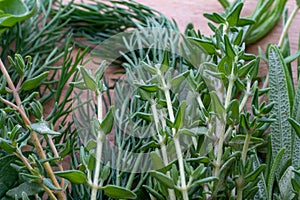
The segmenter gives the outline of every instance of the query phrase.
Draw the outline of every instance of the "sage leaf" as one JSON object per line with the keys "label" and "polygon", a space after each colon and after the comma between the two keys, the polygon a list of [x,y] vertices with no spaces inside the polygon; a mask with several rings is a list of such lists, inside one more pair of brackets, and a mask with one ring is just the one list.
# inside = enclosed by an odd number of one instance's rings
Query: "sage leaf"
{"label": "sage leaf", "polygon": [[272,151],[273,159],[283,147],[287,148],[283,157],[283,162],[287,161],[287,160],[292,154],[292,143],[291,126],[287,119],[290,117],[291,107],[290,109],[291,102],[289,99],[289,88],[286,77],[288,73],[285,69],[284,63],[281,55],[277,47],[271,46],[269,49],[269,85],[270,89],[268,93],[269,101],[274,103],[273,109],[271,110],[270,115],[275,115],[277,120],[270,125],[270,130],[272,147]]}
{"label": "sage leaf", "polygon": [[23,82],[22,87],[21,85],[21,90],[25,90],[26,91],[34,89],[41,85],[47,77],[49,73],[48,71],[47,71],[33,78],[27,80]]}
{"label": "sage leaf", "polygon": [[25,192],[28,196],[32,196],[41,192],[44,191],[44,190],[40,184],[33,182],[24,182],[18,186],[14,188],[13,188],[6,193],[6,195],[14,199],[16,198],[18,199],[22,198],[22,193]]}
{"label": "sage leaf", "polygon": [[45,135],[60,135],[61,133],[51,130],[48,126],[48,123],[46,121],[42,121],[40,122],[31,124],[30,127],[32,130],[40,134]]}
{"label": "sage leaf", "polygon": [[160,172],[156,171],[150,171],[149,174],[160,182],[162,182],[160,183],[171,189],[174,189],[175,188],[175,184],[174,184],[173,180],[166,175]]}
{"label": "sage leaf", "polygon": [[293,170],[294,170],[293,166],[291,166],[287,168],[282,176],[279,181],[279,185],[280,191],[281,199],[293,199],[295,195],[293,192],[292,184],[291,181],[294,176],[294,174]]}
{"label": "sage leaf", "polygon": [[82,171],[76,170],[66,170],[64,171],[60,171],[54,172],[54,174],[60,177],[68,179],[71,183],[77,184],[81,184],[86,182],[86,176]]}
{"label": "sage leaf", "polygon": [[100,190],[104,190],[104,193],[111,198],[120,199],[136,199],[137,197],[135,193],[125,188],[119,186],[113,185],[107,185]]}

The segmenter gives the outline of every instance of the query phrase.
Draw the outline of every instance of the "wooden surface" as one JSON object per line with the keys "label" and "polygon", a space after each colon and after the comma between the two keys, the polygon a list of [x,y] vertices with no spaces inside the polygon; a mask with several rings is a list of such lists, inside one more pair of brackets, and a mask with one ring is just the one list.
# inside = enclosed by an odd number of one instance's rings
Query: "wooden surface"
{"label": "wooden surface", "polygon": [[[173,19],[177,22],[179,27],[182,33],[184,31],[186,26],[189,22],[193,23],[196,29],[200,29],[203,34],[211,34],[211,32],[207,25],[208,21],[203,15],[205,13],[210,13],[215,12],[219,13],[223,11],[222,7],[217,0],[191,0],[187,1],[181,0],[136,0],[136,1],[153,8],[161,12],[168,17]],[[277,44],[279,40],[282,30],[282,20],[280,20],[274,29],[270,32],[268,36],[264,38],[260,41],[255,44],[248,46],[247,51],[256,54],[259,46],[265,50],[268,43]],[[289,35],[291,44],[292,52],[293,53],[297,51],[298,39],[300,31],[300,11],[293,22],[289,31]],[[242,13],[243,16],[249,16],[252,12],[255,7],[258,0],[246,0]],[[288,0],[287,5],[289,13],[291,13],[295,6],[296,0]],[[293,64],[293,71],[295,71],[297,67],[295,61]],[[265,66],[260,69],[263,70],[262,75],[266,71]]]}

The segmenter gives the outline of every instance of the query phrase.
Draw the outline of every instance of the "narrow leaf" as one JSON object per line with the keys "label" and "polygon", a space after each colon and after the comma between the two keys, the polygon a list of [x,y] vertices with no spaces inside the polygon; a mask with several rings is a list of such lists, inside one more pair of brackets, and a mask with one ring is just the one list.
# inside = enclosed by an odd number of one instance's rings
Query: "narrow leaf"
{"label": "narrow leaf", "polygon": [[268,195],[268,199],[272,199],[273,186],[276,176],[277,172],[278,174],[278,169],[280,169],[280,167],[285,150],[285,147],[282,147],[278,153],[277,153],[271,168],[270,171],[267,182]]}

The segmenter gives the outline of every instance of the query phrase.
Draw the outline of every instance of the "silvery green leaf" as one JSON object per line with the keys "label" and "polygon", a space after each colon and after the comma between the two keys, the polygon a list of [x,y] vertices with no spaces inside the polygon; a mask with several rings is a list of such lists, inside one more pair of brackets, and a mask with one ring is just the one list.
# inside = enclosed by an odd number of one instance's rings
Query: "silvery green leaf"
{"label": "silvery green leaf", "polygon": [[291,108],[290,107],[291,103],[289,99],[289,88],[286,76],[288,72],[286,72],[284,63],[281,55],[277,47],[271,46],[269,49],[269,85],[270,89],[268,93],[269,101],[274,103],[273,109],[271,110],[270,115],[275,115],[277,120],[270,125],[270,130],[272,145],[272,151],[273,159],[283,147],[287,148],[283,156],[283,162],[287,161],[287,160],[292,154],[292,137],[291,133],[292,129],[288,119],[290,115]]}
{"label": "silvery green leaf", "polygon": [[48,126],[48,123],[46,121],[42,121],[40,122],[31,124],[30,127],[32,130],[40,134],[45,135],[60,135],[61,133],[51,130]]}

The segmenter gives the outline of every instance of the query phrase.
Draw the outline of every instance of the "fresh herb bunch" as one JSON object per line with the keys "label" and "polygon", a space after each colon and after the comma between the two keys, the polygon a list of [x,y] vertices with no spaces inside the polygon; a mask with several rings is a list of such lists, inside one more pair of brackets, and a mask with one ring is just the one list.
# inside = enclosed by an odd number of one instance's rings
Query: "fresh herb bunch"
{"label": "fresh herb bunch", "polygon": [[[94,1],[90,4],[71,2],[65,5],[54,1],[39,1],[39,10],[34,14],[36,2],[26,1],[28,8],[21,10],[25,16],[18,23],[5,26],[1,35],[1,75],[0,144],[0,182],[5,184],[0,186],[0,196],[4,199],[28,199],[32,198],[69,199],[294,199],[300,198],[299,143],[300,130],[299,107],[299,82],[294,89],[293,76],[290,63],[299,57],[299,52],[291,56],[287,31],[300,6],[299,1],[289,19],[284,12],[284,29],[278,45],[269,45],[266,55],[255,56],[246,52],[246,43],[251,43],[266,35],[282,15],[286,1],[259,1],[251,17],[240,17],[243,1],[237,0],[232,3],[220,0],[225,9],[223,13],[204,14],[213,22],[208,24],[214,34],[209,36],[203,35],[190,24],[184,34],[180,34],[176,25],[154,10],[134,2],[112,1],[98,2]],[[113,84],[105,74],[106,67],[114,64],[123,65],[125,73],[121,79]],[[95,71],[85,68],[89,63],[85,58],[90,48],[95,48],[91,55],[108,60],[97,63],[99,67]],[[259,77],[260,57],[269,65],[269,71],[267,77]],[[53,111],[48,115],[44,116],[45,104],[50,100],[54,101]],[[71,156],[71,162],[65,169],[64,160]],[[116,36],[111,36],[131,28],[135,29]],[[78,44],[87,48],[82,51],[75,48]],[[108,38],[98,48],[94,45]],[[110,49],[111,45],[117,45],[115,52]],[[77,39],[83,38],[83,44]],[[76,117],[70,118],[71,113]]]}

